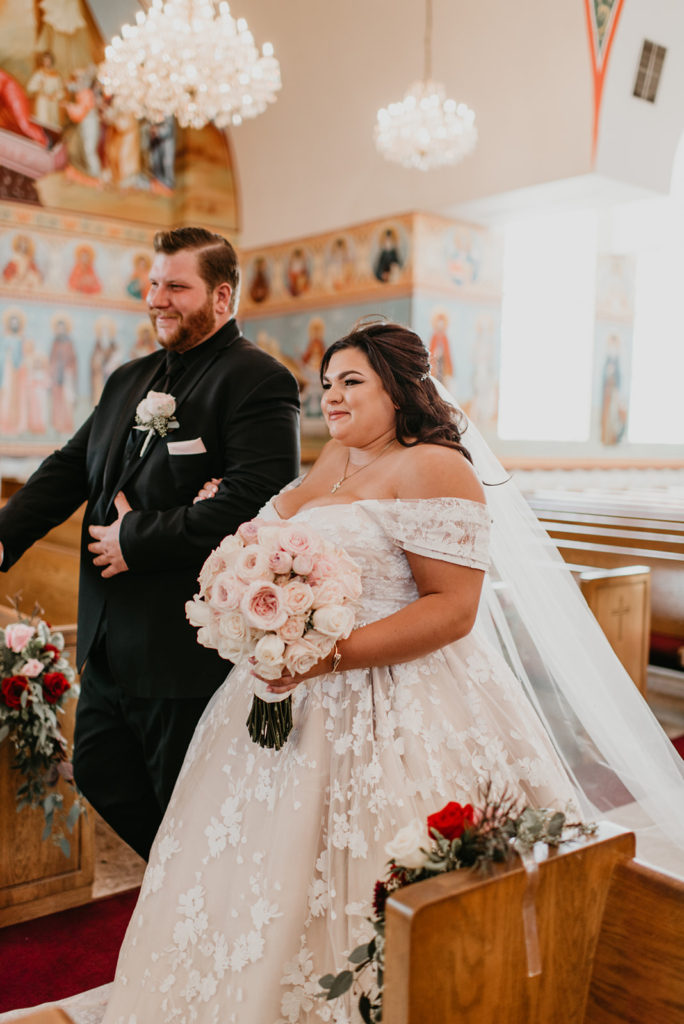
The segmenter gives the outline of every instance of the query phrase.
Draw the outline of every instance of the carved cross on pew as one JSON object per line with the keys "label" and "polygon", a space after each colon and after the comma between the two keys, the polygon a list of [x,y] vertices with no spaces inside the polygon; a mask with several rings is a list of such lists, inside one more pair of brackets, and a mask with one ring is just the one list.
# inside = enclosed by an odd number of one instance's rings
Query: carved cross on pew
{"label": "carved cross on pew", "polygon": [[631,607],[627,604],[625,604],[623,595],[621,594],[619,598],[618,606],[611,611],[611,615],[618,616],[618,634],[617,639],[622,641],[623,616],[631,611]]}

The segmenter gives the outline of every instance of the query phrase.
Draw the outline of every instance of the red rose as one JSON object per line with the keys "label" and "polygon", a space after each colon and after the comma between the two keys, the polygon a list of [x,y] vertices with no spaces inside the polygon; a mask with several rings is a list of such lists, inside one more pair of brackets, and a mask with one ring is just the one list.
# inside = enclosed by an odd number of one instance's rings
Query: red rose
{"label": "red rose", "polygon": [[70,688],[70,684],[63,674],[59,672],[51,672],[45,674],[42,682],[45,699],[49,704],[55,704],[66,691]]}
{"label": "red rose", "polygon": [[449,802],[443,809],[427,817],[428,830],[431,834],[433,830],[437,831],[446,839],[451,840],[460,837],[466,828],[473,824],[474,816],[473,807],[469,804],[463,806],[455,802]]}
{"label": "red rose", "polygon": [[386,901],[389,894],[386,886],[383,881],[376,881],[374,888],[374,891],[372,903],[376,917],[381,918],[384,912]]}
{"label": "red rose", "polygon": [[21,707],[21,696],[23,692],[29,689],[28,681],[25,676],[17,675],[15,676],[5,677],[0,684],[0,691],[5,704],[7,707],[15,709]]}
{"label": "red rose", "polygon": [[60,652],[58,648],[54,645],[49,643],[44,645],[43,650],[43,654],[49,654],[52,660],[57,660],[60,656]]}

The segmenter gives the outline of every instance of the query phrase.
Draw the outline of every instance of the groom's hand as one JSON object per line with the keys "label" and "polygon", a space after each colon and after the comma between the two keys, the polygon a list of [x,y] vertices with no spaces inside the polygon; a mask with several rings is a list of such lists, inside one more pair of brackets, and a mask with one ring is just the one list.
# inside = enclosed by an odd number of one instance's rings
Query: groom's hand
{"label": "groom's hand", "polygon": [[129,570],[122,553],[119,538],[121,524],[124,516],[131,508],[123,492],[119,492],[116,496],[114,503],[118,514],[117,520],[108,526],[89,526],[89,533],[95,540],[88,545],[88,549],[93,555],[93,564],[97,566],[105,566],[100,575],[104,578],[109,578]]}

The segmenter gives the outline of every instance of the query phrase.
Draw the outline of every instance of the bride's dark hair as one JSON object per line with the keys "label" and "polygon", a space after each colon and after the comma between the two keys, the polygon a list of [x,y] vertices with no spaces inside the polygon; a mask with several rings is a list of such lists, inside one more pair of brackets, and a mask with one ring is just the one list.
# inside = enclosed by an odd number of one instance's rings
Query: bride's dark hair
{"label": "bride's dark hair", "polygon": [[470,454],[461,440],[465,420],[458,410],[441,399],[431,378],[428,351],[418,335],[403,325],[385,320],[362,320],[356,323],[350,333],[333,343],[326,351],[321,362],[320,374],[323,381],[331,358],[335,353],[350,348],[356,348],[365,354],[372,368],[378,375],[396,410],[396,438],[405,448],[422,443],[438,444],[454,448],[472,462]]}

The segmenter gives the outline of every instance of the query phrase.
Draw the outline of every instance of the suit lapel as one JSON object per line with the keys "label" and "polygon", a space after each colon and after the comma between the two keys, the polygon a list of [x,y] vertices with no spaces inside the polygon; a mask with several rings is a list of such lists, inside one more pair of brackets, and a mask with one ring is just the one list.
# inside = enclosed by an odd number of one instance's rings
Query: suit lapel
{"label": "suit lapel", "polygon": [[[139,387],[130,388],[126,394],[122,396],[119,413],[112,431],[109,451],[105,465],[103,477],[103,492],[110,495],[109,507],[113,497],[120,489],[120,480],[123,475],[122,466],[123,455],[127,439],[135,421],[135,411],[139,403],[149,390],[153,382],[159,375],[160,367],[164,360],[164,352],[159,352],[160,357],[151,368],[147,368],[140,378]],[[128,467],[124,466],[123,471]]]}
{"label": "suit lapel", "polygon": [[[179,421],[181,433],[183,428],[183,403],[194,390],[222,353],[241,335],[234,319],[222,329],[226,335],[224,343],[216,346],[208,358],[200,359],[186,370],[174,391],[176,402],[175,418]],[[136,446],[133,455],[124,464],[117,479],[112,472],[111,479],[115,482],[109,491],[110,497],[108,509],[112,506],[114,497],[141,468],[149,457],[151,450],[163,440],[154,432],[144,454],[140,456],[141,445]],[[107,470],[112,466],[121,466],[121,454],[130,430],[134,423],[135,410],[139,402],[147,392],[143,390],[137,397],[124,403],[125,409],[117,422],[116,437],[112,447],[116,444],[117,462],[113,460],[111,453],[107,463]],[[149,377],[148,387],[157,372],[158,368]]]}

